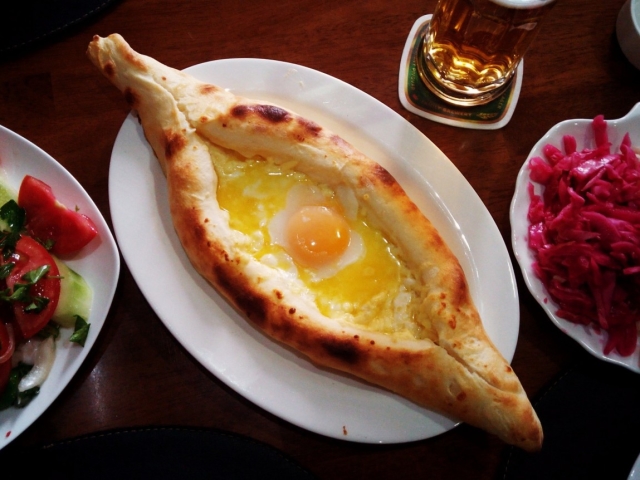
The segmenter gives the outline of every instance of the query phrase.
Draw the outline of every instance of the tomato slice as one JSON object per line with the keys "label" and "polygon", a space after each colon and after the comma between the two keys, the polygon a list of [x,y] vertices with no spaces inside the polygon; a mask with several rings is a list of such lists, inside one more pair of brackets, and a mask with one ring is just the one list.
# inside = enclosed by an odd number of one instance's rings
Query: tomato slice
{"label": "tomato slice", "polygon": [[66,207],[57,200],[50,186],[34,177],[27,175],[23,179],[18,196],[18,204],[26,211],[27,229],[32,236],[42,241],[53,241],[52,253],[60,255],[75,253],[91,241],[97,234],[96,226],[90,218]]}
{"label": "tomato slice", "polygon": [[43,328],[51,319],[59,301],[60,293],[60,281],[58,268],[53,258],[41,244],[27,236],[22,236],[16,245],[15,254],[9,259],[15,266],[6,280],[7,286],[13,290],[15,284],[21,282],[21,277],[30,271],[46,265],[50,267],[47,275],[30,288],[29,295],[47,298],[49,301],[43,310],[37,313],[25,311],[26,304],[18,302],[13,304],[15,320],[20,333],[24,339],[30,338]]}

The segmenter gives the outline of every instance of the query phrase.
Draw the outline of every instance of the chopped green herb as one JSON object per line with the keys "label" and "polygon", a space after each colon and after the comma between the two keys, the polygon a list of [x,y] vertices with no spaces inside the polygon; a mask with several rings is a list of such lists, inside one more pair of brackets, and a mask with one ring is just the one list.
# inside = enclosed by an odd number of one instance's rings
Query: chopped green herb
{"label": "chopped green herb", "polygon": [[15,200],[8,200],[0,209],[0,216],[8,225],[12,232],[21,232],[24,228],[26,221],[26,215],[25,210],[18,205]]}
{"label": "chopped green herb", "polygon": [[0,266],[0,279],[4,279],[7,278],[15,266],[15,264],[13,263],[7,263]]}
{"label": "chopped green herb", "polygon": [[42,244],[48,252],[49,251],[53,248],[53,247],[55,244],[55,240],[51,239],[48,239],[43,241],[39,239],[38,238],[38,242]]}
{"label": "chopped green herb", "polygon": [[19,392],[18,386],[22,378],[32,369],[32,365],[27,365],[23,363],[20,363],[12,369],[10,375],[8,382],[4,391],[0,397],[0,410],[3,410],[13,406],[21,408],[27,405],[39,392],[39,387],[35,387],[23,392]]}
{"label": "chopped green herb", "polygon": [[49,298],[36,296],[33,296],[30,303],[24,307],[25,313],[35,313],[33,314],[39,313],[45,309],[50,301]]}
{"label": "chopped green herb", "polygon": [[79,345],[84,346],[89,332],[90,324],[82,317],[78,315],[75,315],[76,322],[75,323],[74,332],[71,336],[69,340],[72,342],[78,343]]}
{"label": "chopped green herb", "polygon": [[52,321],[50,321],[47,325],[40,330],[36,335],[40,338],[45,339],[49,337],[53,337],[55,341],[60,335],[60,325]]}
{"label": "chopped green herb", "polygon": [[30,300],[29,292],[28,291],[29,285],[23,284],[15,284],[13,292],[11,289],[6,289],[0,292],[0,299],[9,302],[25,302]]}
{"label": "chopped green herb", "polygon": [[17,243],[20,238],[20,234],[15,232],[4,232],[0,237],[0,249],[2,250],[4,259],[8,259],[14,252]]}
{"label": "chopped green herb", "polygon": [[24,311],[28,313],[38,313],[45,309],[50,300],[46,297],[36,296],[30,294],[30,287],[34,285],[43,278],[44,278],[50,269],[49,265],[44,265],[28,272],[20,278],[27,283],[15,283],[12,292],[9,288],[0,292],[0,300],[11,302],[20,302],[26,304]]}
{"label": "chopped green herb", "polygon": [[0,209],[0,217],[6,222],[10,229],[10,232],[4,232],[0,237],[0,247],[3,251],[3,255],[5,259],[12,255],[15,250],[15,247],[25,226],[26,218],[25,210],[18,206],[18,204],[13,200],[8,200]]}
{"label": "chopped green herb", "polygon": [[55,240],[51,239],[44,239],[44,240],[38,237],[31,235],[31,239],[32,238],[45,248],[47,251],[51,251],[51,250],[55,244]]}
{"label": "chopped green herb", "polygon": [[43,278],[48,273],[50,269],[50,265],[43,265],[35,269],[29,271],[20,278],[29,284],[29,285],[33,285]]}
{"label": "chopped green herb", "polygon": [[33,398],[35,398],[39,393],[41,387],[37,386],[18,393],[14,406],[17,408],[23,408],[29,404]]}

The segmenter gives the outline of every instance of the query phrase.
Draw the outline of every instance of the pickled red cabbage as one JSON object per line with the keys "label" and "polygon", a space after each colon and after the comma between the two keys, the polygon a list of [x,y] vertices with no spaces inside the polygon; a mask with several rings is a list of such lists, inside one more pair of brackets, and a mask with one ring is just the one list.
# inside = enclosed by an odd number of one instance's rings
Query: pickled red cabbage
{"label": "pickled red cabbage", "polygon": [[591,325],[608,333],[604,351],[605,355],[615,350],[622,356],[629,356],[635,351],[638,335],[638,322],[640,310],[640,163],[627,132],[617,151],[613,153],[604,116],[597,116],[592,123],[596,148],[578,151],[575,137],[565,136],[562,140],[562,151],[554,145],[546,145],[543,149],[544,158],[536,157],[530,160],[530,180],[544,186],[541,196],[536,194],[532,183],[528,184],[531,202],[528,211],[529,229],[528,244],[535,257],[533,269],[558,307],[557,316],[578,324]]}

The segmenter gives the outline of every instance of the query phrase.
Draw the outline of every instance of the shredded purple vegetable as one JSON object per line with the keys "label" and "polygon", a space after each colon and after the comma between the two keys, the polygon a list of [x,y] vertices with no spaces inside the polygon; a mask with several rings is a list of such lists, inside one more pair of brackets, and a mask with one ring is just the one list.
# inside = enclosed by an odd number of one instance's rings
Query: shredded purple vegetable
{"label": "shredded purple vegetable", "polygon": [[533,269],[551,297],[559,307],[556,313],[559,317],[578,324],[593,325],[608,332],[608,338],[604,348],[605,355],[615,350],[622,356],[629,356],[634,352],[637,344],[640,307],[640,162],[632,147],[629,134],[625,135],[617,153],[612,153],[604,116],[597,116],[592,123],[597,148],[578,151],[575,137],[565,136],[562,141],[564,152],[552,145],[546,145],[543,149],[544,158],[536,157],[530,160],[530,179],[545,186],[542,195],[535,195],[533,185],[529,184],[530,205],[528,215],[530,224],[528,244],[535,256]]}

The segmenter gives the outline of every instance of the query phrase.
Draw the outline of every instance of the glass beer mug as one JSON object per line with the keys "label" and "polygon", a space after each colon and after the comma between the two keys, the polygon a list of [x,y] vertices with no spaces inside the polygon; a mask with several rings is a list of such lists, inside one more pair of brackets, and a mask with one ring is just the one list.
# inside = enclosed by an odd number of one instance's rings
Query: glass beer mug
{"label": "glass beer mug", "polygon": [[439,0],[425,36],[417,59],[418,73],[429,90],[444,100],[457,105],[468,106],[485,104],[502,94],[508,86],[523,56],[536,35],[543,17],[555,5],[556,0]]}

